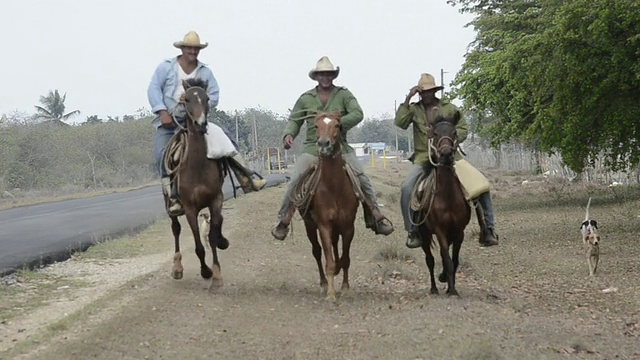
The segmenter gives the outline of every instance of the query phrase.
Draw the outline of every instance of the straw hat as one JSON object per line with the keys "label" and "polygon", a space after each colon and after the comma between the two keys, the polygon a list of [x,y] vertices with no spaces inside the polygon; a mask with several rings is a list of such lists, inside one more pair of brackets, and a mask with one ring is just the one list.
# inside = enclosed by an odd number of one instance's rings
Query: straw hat
{"label": "straw hat", "polygon": [[328,58],[327,56],[322,56],[317,62],[315,68],[311,69],[309,73],[309,77],[314,80],[318,80],[316,78],[316,72],[334,72],[334,79],[338,77],[340,69],[339,67],[335,67]]}
{"label": "straw hat", "polygon": [[435,79],[432,75],[427,73],[422,73],[420,79],[418,83],[418,87],[421,91],[425,91],[434,89],[438,91],[443,89],[443,86],[437,85],[436,86]]}
{"label": "straw hat", "polygon": [[189,31],[184,37],[182,41],[178,41],[173,43],[174,47],[178,48],[182,48],[183,46],[194,47],[202,49],[206,48],[208,45],[208,43],[202,43],[201,44],[199,35],[194,31]]}

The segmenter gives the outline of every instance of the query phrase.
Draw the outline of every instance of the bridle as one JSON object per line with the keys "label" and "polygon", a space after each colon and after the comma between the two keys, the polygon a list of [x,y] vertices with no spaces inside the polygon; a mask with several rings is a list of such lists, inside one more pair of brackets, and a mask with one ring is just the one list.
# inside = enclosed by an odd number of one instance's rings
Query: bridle
{"label": "bridle", "polygon": [[[434,138],[430,138],[428,142],[429,156],[429,160],[433,166],[448,166],[438,163],[434,163],[432,156],[432,150],[435,151],[436,156],[439,158],[442,150],[447,145],[451,146],[453,155],[459,150],[459,145],[457,137],[455,139],[449,136],[441,136],[438,140],[434,146],[433,142]],[[433,126],[433,131],[435,134],[435,129],[439,126],[446,125],[454,127],[454,125],[445,121],[441,121],[443,122],[439,122]]]}
{"label": "bridle", "polygon": [[[186,105],[184,101],[180,101],[179,103],[184,104],[185,108],[185,111],[186,115],[189,119],[191,121],[195,124],[195,120],[193,116],[188,110]],[[185,90],[185,99],[186,97],[186,93],[192,90],[197,90],[197,89],[201,90],[206,93],[206,91],[204,88],[197,86],[192,86]],[[187,131],[186,127],[181,125],[176,119],[174,115],[172,113],[172,118],[175,124],[182,130]],[[207,107],[204,103],[203,105],[205,114],[205,118],[206,116],[208,111]]]}

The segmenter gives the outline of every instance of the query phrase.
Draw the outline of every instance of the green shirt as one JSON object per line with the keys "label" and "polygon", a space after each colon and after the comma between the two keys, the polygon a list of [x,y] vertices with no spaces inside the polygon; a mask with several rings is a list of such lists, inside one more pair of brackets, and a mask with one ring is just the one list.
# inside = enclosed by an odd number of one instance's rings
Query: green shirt
{"label": "green shirt", "polygon": [[349,153],[354,150],[348,145],[347,138],[347,132],[363,120],[363,112],[354,95],[345,87],[334,86],[330,93],[326,105],[323,107],[320,101],[316,88],[314,88],[302,94],[296,102],[289,118],[283,137],[291,134],[294,139],[298,135],[303,124],[306,122],[306,135],[303,152],[316,156],[318,156],[317,149],[317,137],[315,125],[315,118],[318,113],[323,112],[335,112],[339,111],[341,114],[341,147],[343,153]]}
{"label": "green shirt", "polygon": [[[394,121],[395,125],[403,129],[407,129],[413,122],[413,131],[415,158],[414,164],[424,165],[429,161],[428,156],[427,113],[425,108],[421,102],[418,102],[407,105],[403,103],[398,107]],[[458,138],[458,143],[462,143],[466,139],[468,131],[466,122],[462,116],[456,127]],[[438,114],[453,114],[457,109],[455,105],[445,101],[440,101],[438,105]],[[457,152],[456,161],[462,158]]]}

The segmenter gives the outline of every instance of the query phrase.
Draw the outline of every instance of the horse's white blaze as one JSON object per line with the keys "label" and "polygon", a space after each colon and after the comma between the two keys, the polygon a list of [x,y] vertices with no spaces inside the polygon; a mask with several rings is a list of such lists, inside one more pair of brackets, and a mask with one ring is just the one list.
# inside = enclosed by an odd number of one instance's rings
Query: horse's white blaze
{"label": "horse's white blaze", "polygon": [[[197,117],[196,121],[199,125],[203,125],[206,123],[206,119],[203,111],[198,118]],[[200,104],[201,102],[202,104],[202,100],[198,93],[196,91],[195,96]]]}
{"label": "horse's white blaze", "polygon": [[327,117],[326,117],[323,119],[324,123],[328,125],[328,124],[333,120]]}

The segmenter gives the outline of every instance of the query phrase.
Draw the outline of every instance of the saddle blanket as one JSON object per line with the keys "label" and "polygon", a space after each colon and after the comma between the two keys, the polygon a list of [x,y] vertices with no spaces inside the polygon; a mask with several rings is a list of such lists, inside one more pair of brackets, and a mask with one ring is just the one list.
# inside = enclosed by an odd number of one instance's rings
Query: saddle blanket
{"label": "saddle blanket", "polygon": [[225,157],[233,157],[239,153],[233,143],[221,127],[211,122],[208,122],[205,136],[207,148],[207,157],[210,159],[219,159]]}

